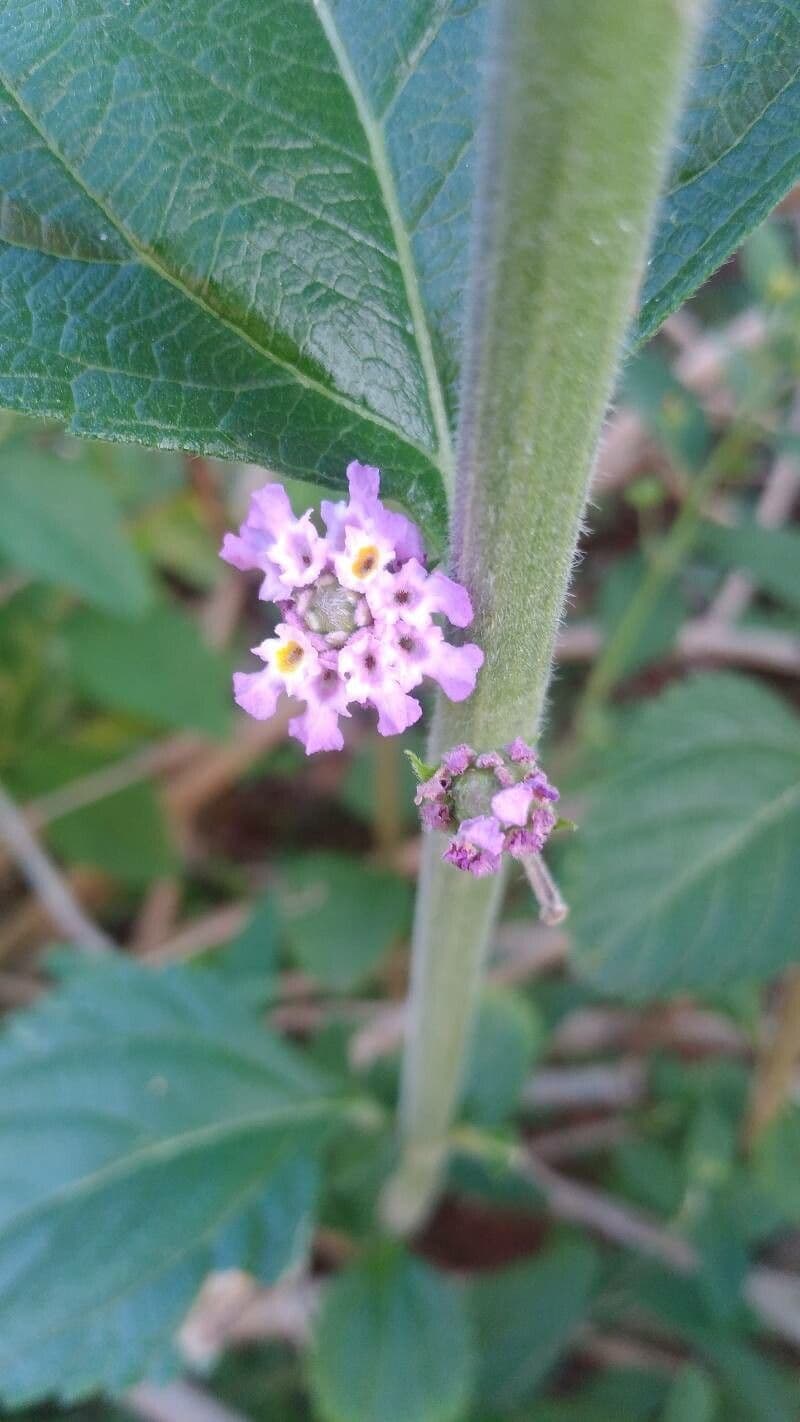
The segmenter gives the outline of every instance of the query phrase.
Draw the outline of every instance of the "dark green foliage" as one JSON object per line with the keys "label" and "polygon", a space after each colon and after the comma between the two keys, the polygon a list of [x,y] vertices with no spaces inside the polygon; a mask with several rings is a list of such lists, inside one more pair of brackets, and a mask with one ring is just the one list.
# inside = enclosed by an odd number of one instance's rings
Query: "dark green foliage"
{"label": "dark green foliage", "polygon": [[474,1360],[468,1325],[456,1287],[396,1246],[383,1244],[343,1271],[329,1289],[315,1331],[312,1359],[312,1389],[320,1414],[328,1422],[447,1422],[460,1418],[471,1391]]}
{"label": "dark green foliage", "polygon": [[298,964],[327,986],[338,991],[350,989],[371,975],[389,948],[401,940],[408,927],[410,912],[410,893],[406,883],[385,871],[367,868],[360,861],[336,854],[312,854],[286,864],[281,874],[278,901],[288,943]]}
{"label": "dark green foliage", "polygon": [[579,836],[569,846],[576,965],[598,986],[633,998],[689,988],[715,988],[737,978],[763,979],[792,960],[800,915],[800,879],[788,871],[800,826],[800,732],[795,718],[773,695],[740,676],[702,676],[671,690],[639,712],[604,764],[604,778],[595,791]]}
{"label": "dark green foliage", "polygon": [[642,341],[735,250],[749,231],[758,224],[800,175],[800,17],[795,0],[714,0],[685,102],[675,159],[662,206],[645,283],[636,335]]}
{"label": "dark green foliage", "polygon": [[[0,400],[10,407],[61,419],[75,432],[260,461],[287,474],[338,482],[353,453],[385,467],[388,486],[429,524],[434,541],[444,533],[444,489],[451,479],[450,431],[457,384],[485,4],[336,0],[318,6],[229,0],[221,10],[200,2],[96,6],[84,0],[60,10],[6,0],[0,9],[0,175],[4,196],[0,235]],[[638,335],[647,335],[723,260],[789,187],[800,166],[797,131],[800,19],[787,0],[738,0],[716,10],[702,45],[645,287]]]}
{"label": "dark green foliage", "polygon": [[330,1084],[198,975],[178,968],[160,975],[112,961],[74,971],[63,989],[13,1025],[0,1046],[4,1175],[0,1232],[0,1393],[14,1405],[54,1392],[69,1400],[103,1386],[116,1390],[169,1362],[170,1338],[212,1264],[236,1262],[271,1278],[302,1252],[314,1197],[313,1168],[309,1161],[334,1113]]}
{"label": "dark green foliage", "polygon": [[594,1284],[596,1263],[592,1250],[584,1245],[559,1246],[529,1262],[525,1261],[476,1281],[470,1289],[469,1303],[478,1342],[479,1364],[477,1391],[479,1400],[485,1408],[505,1413],[517,1410],[531,1399],[561,1355],[567,1350],[578,1326],[586,1317]]}

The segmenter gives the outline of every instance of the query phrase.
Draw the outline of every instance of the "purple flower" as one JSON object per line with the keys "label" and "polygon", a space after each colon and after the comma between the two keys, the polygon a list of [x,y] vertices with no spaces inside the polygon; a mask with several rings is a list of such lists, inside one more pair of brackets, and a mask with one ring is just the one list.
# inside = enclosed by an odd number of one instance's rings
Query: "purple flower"
{"label": "purple flower", "polygon": [[537,770],[534,774],[525,776],[524,784],[529,787],[535,797],[539,799],[554,802],[558,801],[560,797],[559,791],[551,785],[544,772]]}
{"label": "purple flower", "polygon": [[462,821],[443,855],[443,859],[458,868],[479,877],[497,872],[504,845],[503,831],[497,819],[490,815],[476,817]]}
{"label": "purple flower", "polygon": [[319,664],[319,655],[309,636],[297,627],[283,623],[276,628],[277,635],[266,640],[253,650],[266,664],[263,670],[252,674],[234,673],[234,692],[237,703],[253,717],[260,720],[268,719],[274,714],[280,694],[285,691],[289,696],[305,697],[309,684],[316,675]]}
{"label": "purple flower", "polygon": [[521,860],[540,853],[557,821],[550,804],[559,794],[536,764],[535,751],[519,739],[500,752],[492,751],[477,755],[469,746],[459,745],[446,752],[437,770],[417,788],[416,800],[424,829],[455,829],[442,857],[460,870],[481,876],[498,871],[504,853]]}
{"label": "purple flower", "polygon": [[288,593],[299,587],[304,587],[313,582],[319,577],[327,563],[328,551],[325,543],[311,522],[311,513],[309,509],[300,519],[286,521],[271,545],[269,558],[280,570],[280,580]]}
{"label": "purple flower", "polygon": [[[474,644],[452,646],[434,618],[443,617],[459,628],[472,621],[472,606],[466,590],[439,571],[426,571],[421,533],[408,518],[385,507],[379,496],[379,470],[355,461],[348,466],[349,499],[321,504],[324,534],[314,524],[311,509],[295,518],[284,488],[270,483],[252,495],[249,512],[238,533],[225,536],[220,555],[240,570],[258,570],[262,576],[260,597],[277,602],[282,617],[276,633],[254,650],[266,664],[260,672],[235,674],[234,699],[250,714],[262,720],[272,715],[284,693],[305,703],[303,711],[289,722],[289,732],[303,743],[307,753],[343,747],[340,717],[350,717],[350,705],[372,706],[378,713],[378,731],[384,735],[399,734],[422,715],[421,703],[410,694],[427,676],[437,681],[451,700],[462,700],[473,691],[484,654]],[[431,804],[426,817],[431,826],[443,827],[445,819]]]}
{"label": "purple flower", "polygon": [[506,747],[507,752],[511,760],[516,763],[523,763],[527,761],[531,762],[535,764],[536,760],[536,751],[526,743],[521,737],[518,737]]}
{"label": "purple flower", "polygon": [[326,659],[331,654],[323,654],[320,659],[320,669],[317,674],[305,687],[303,692],[306,702],[305,712],[289,721],[289,733],[304,745],[307,755],[319,751],[342,750],[344,741],[339,724],[339,716],[350,717],[346,685],[334,664],[326,664]]}
{"label": "purple flower", "polygon": [[517,859],[541,852],[556,822],[555,817],[549,809],[541,808],[534,811],[529,824],[524,827],[511,829],[507,835],[505,847],[507,852]]}
{"label": "purple flower", "polygon": [[397,561],[402,563],[413,557],[424,561],[424,547],[421,535],[415,524],[404,516],[386,509],[379,497],[380,471],[376,468],[353,461],[346,467],[350,497],[348,502],[321,501],[321,512],[331,546],[336,550],[343,548],[345,531],[349,527],[380,535],[393,544]]}
{"label": "purple flower", "polygon": [[410,558],[397,572],[384,574],[376,578],[366,592],[367,601],[373,616],[386,624],[401,622],[422,629],[430,627],[434,615],[443,614],[454,626],[465,627],[472,621],[472,605],[466,590],[437,570],[429,575],[416,558]]}
{"label": "purple flower", "polygon": [[453,825],[447,805],[439,801],[434,800],[420,803],[420,820],[424,830],[446,830]]}
{"label": "purple flower", "polygon": [[440,627],[433,624],[423,630],[402,622],[395,623],[390,659],[397,679],[408,691],[417,686],[426,675],[438,682],[449,699],[457,702],[466,699],[474,689],[478,672],[484,660],[482,651],[474,644],[454,646],[447,642]]}
{"label": "purple flower", "polygon": [[420,807],[426,801],[437,799],[441,800],[446,797],[449,789],[451,776],[442,764],[430,778],[420,783],[417,789],[414,802]]}
{"label": "purple flower", "polygon": [[475,752],[463,742],[445,753],[442,760],[442,765],[450,775],[461,775],[475,759]]}
{"label": "purple flower", "polygon": [[395,558],[395,549],[390,540],[374,530],[346,527],[345,532],[344,549],[334,555],[333,561],[335,574],[340,585],[353,591],[365,593],[372,583]]}
{"label": "purple flower", "polygon": [[339,669],[345,679],[348,698],[363,705],[371,704],[379,711],[378,730],[381,735],[391,735],[400,733],[416,722],[422,714],[422,707],[416,699],[408,695],[394,675],[390,648],[368,628],[364,628],[351,637],[339,654]]}

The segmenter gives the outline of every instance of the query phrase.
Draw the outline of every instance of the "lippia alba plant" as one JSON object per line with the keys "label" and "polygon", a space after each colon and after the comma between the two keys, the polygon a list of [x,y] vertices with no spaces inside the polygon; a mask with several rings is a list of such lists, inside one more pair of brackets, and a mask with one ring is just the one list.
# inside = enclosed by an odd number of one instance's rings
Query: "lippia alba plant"
{"label": "lippia alba plant", "polygon": [[[340,1275],[321,1307],[311,1373],[320,1416],[350,1422],[447,1422],[496,1397],[473,1354],[488,1297],[477,1290],[470,1322],[457,1289],[401,1243],[428,1216],[444,1177],[463,1090],[467,1052],[480,1004],[482,974],[509,864],[521,860],[551,922],[564,910],[544,860],[559,798],[537,752],[553,657],[601,428],[623,354],[650,335],[738,245],[800,174],[797,7],[770,0],[325,0],[0,0],[0,404],[85,436],[196,452],[269,470],[222,557],[259,580],[262,601],[279,609],[235,680],[236,701],[251,717],[271,718],[286,694],[298,704],[288,729],[310,754],[337,749],[357,707],[376,714],[380,735],[398,735],[423,715],[417,689],[439,685],[416,796],[425,826],[397,1131],[391,1137],[385,1105],[326,1063],[309,1064],[213,980],[183,968],[161,975],[121,962],[63,966],[64,984],[11,1028],[0,1049],[4,1151],[14,1163],[0,1189],[0,1395],[9,1406],[123,1388],[175,1366],[175,1331],[210,1269],[244,1268],[271,1282],[306,1256],[329,1148],[377,1157],[373,1209],[385,1233]],[[576,916],[597,941],[580,955],[599,981],[626,982],[630,950],[642,979],[672,980],[640,945],[641,912],[622,917],[606,895],[626,866],[605,870]],[[120,551],[106,505],[103,548],[90,548],[69,498],[60,519],[71,535],[64,582],[143,612],[152,591]],[[542,1265],[541,1299],[558,1297],[563,1337],[578,1323],[595,1267],[589,1249],[564,1266],[561,1254]],[[159,664],[172,695],[202,729],[218,734],[221,714],[202,693],[200,654],[176,686],[179,620]],[[772,833],[774,788],[797,751],[781,729],[782,761],[766,736],[758,785],[736,798]],[[282,482],[298,478],[336,493],[315,513],[294,514]],[[638,853],[612,784],[607,822]],[[103,680],[103,631],[96,631],[88,672]],[[530,1024],[515,1017],[510,1034],[525,1054]],[[692,831],[705,862],[720,867],[702,832]],[[517,1315],[514,1292],[491,1307]],[[548,1341],[530,1367],[549,1367]]]}

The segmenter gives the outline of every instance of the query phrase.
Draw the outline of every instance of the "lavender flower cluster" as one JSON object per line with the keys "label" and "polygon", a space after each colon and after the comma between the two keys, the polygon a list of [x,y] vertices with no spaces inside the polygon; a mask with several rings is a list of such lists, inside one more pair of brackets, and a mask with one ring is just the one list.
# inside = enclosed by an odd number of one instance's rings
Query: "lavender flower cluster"
{"label": "lavender flower cluster", "polygon": [[416,796],[424,829],[454,831],[442,858],[457,868],[479,877],[497,872],[504,852],[519,860],[540,853],[557,821],[552,806],[560,796],[539,767],[535,751],[519,737],[501,751],[478,754],[467,745],[459,745],[448,751],[437,769],[420,783]]}
{"label": "lavender flower cluster", "polygon": [[350,705],[372,706],[378,713],[378,732],[385,736],[401,733],[421,716],[422,707],[411,693],[427,675],[437,682],[452,701],[460,701],[471,695],[484,656],[476,644],[450,645],[435,617],[442,616],[461,629],[472,621],[473,610],[466,590],[439,571],[427,572],[421,532],[407,517],[386,508],[379,498],[379,470],[353,461],[347,468],[350,500],[320,504],[324,534],[313,524],[311,509],[295,518],[283,486],[270,483],[253,494],[247,518],[236,535],[226,534],[220,556],[239,570],[257,569],[263,576],[259,597],[277,603],[281,617],[275,633],[252,650],[266,665],[255,673],[235,673],[234,692],[237,703],[257,720],[272,717],[282,693],[305,702],[305,710],[289,722],[290,733],[304,745],[306,753],[343,748],[340,717],[350,717]]}

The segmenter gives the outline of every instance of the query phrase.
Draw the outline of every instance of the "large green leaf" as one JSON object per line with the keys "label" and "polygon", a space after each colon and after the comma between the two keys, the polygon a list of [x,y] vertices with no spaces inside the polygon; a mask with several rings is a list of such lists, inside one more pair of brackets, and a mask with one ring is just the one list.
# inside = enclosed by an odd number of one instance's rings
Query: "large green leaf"
{"label": "large green leaf", "polygon": [[335,480],[354,455],[385,466],[390,490],[439,523],[450,462],[449,412],[454,400],[468,199],[481,7],[471,3],[364,4],[362,0],[285,0],[166,3],[75,0],[67,6],[6,0],[0,7],[0,177],[5,193],[0,224],[0,344],[0,398],[17,408],[51,412],[80,433],[191,447],[234,457],[255,458],[289,473]]}
{"label": "large green leaf", "polygon": [[461,1301],[453,1285],[422,1261],[413,1258],[397,1246],[383,1243],[341,1273],[327,1291],[315,1331],[312,1365],[312,1389],[319,1412],[326,1422],[454,1422],[464,1416],[471,1389],[473,1365],[470,1337]]}
{"label": "large green leaf", "polygon": [[634,719],[607,758],[604,777],[594,791],[588,813],[569,849],[567,881],[577,968],[602,990],[637,998],[660,992],[720,988],[734,979],[763,979],[795,959],[800,918],[800,878],[797,872],[797,843],[800,830],[800,721],[775,696],[746,679],[731,675],[706,675],[674,688],[643,709]]}
{"label": "large green leaf", "polygon": [[[439,534],[443,529],[463,306],[485,0],[225,0],[213,6],[202,0],[69,0],[0,0],[0,402],[61,419],[76,432],[257,460],[285,473],[335,482],[353,455],[385,466],[387,486]],[[649,332],[719,262],[791,183],[798,164],[796,0],[731,0],[711,25],[687,111],[679,164],[655,243],[641,329]]]}
{"label": "large green leaf", "polygon": [[686,100],[675,158],[663,202],[642,297],[637,337],[644,340],[723,262],[800,177],[800,7],[797,0],[713,0]]}
{"label": "large green leaf", "polygon": [[67,1400],[101,1387],[119,1389],[164,1360],[169,1340],[209,1267],[220,1258],[230,1264],[239,1234],[242,1263],[255,1255],[273,1272],[289,1261],[312,1194],[305,1157],[318,1143],[331,1106],[330,1089],[318,1075],[224,996],[218,985],[184,968],[157,975],[130,964],[110,963],[71,971],[65,988],[14,1024],[0,1045],[2,1168],[0,1179],[0,1396],[15,1405],[54,1391]]}

